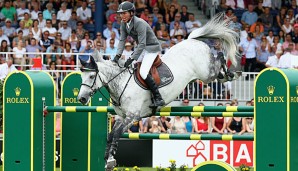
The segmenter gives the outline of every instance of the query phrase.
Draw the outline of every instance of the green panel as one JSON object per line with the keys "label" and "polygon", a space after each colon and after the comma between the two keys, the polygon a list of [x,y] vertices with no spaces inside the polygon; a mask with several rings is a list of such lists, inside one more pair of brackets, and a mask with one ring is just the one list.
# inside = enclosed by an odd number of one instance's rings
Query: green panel
{"label": "green panel", "polygon": [[257,78],[255,88],[255,113],[256,111],[255,120],[256,124],[255,133],[255,142],[256,140],[255,152],[256,156],[255,161],[256,171],[264,171],[268,170],[273,171],[287,171],[287,156],[286,152],[287,146],[287,138],[286,134],[287,130],[287,105],[288,101],[287,92],[287,85],[286,78],[282,74],[280,70],[266,70]]}
{"label": "green panel", "polygon": [[[26,171],[31,171],[31,113],[32,111],[30,103],[32,99],[31,94],[31,85],[28,77],[22,73],[15,73],[9,76],[5,82],[4,89],[4,119],[4,141],[3,145],[4,153],[4,164],[3,171],[15,171],[19,170]],[[19,92],[19,94],[15,93]]]}
{"label": "green panel", "polygon": [[[61,116],[61,123],[62,121],[61,128],[60,153],[61,157],[60,158],[61,162],[60,166],[62,171],[83,171],[87,170],[88,164],[87,166],[88,156],[88,112],[81,112],[71,113],[63,112]],[[78,92],[80,88],[81,78],[80,73],[70,73],[64,80],[62,86],[61,101],[63,106],[81,106],[81,103],[77,99]]]}
{"label": "green panel", "polygon": [[297,171],[298,169],[298,156],[297,158],[298,150],[298,145],[297,147],[298,141],[298,137],[297,133],[298,127],[297,121],[298,123],[298,78],[298,70],[283,70],[287,76],[289,80],[290,84],[290,120],[289,118],[290,125],[289,129],[290,129],[289,133],[290,145],[290,171]]}
{"label": "green panel", "polygon": [[[90,159],[90,171],[103,170],[105,165],[104,156],[106,144],[106,139],[108,130],[107,119],[107,113],[105,112],[98,113],[96,112],[92,112],[91,115],[91,133],[90,138],[91,142]],[[94,106],[108,106],[108,100],[102,97],[100,93],[95,93],[91,101],[91,105]],[[108,91],[104,88],[99,89],[101,90],[105,97],[109,98],[110,97]]]}
{"label": "green panel", "polygon": [[[79,112],[69,113],[63,112],[62,117],[61,151],[61,171],[68,171],[70,170],[75,171],[104,170],[104,152],[106,144],[107,130],[107,113],[87,112],[85,109],[85,112]],[[81,103],[77,99],[77,94],[73,93],[80,89],[81,79],[81,75],[78,73],[72,73],[65,78],[62,87],[63,90],[62,95],[62,102],[63,106],[81,106]],[[101,97],[100,93],[96,93],[91,100],[91,106],[108,106],[108,100]],[[106,95],[104,96],[109,97],[107,90],[103,88],[101,91]]]}
{"label": "green panel", "polygon": [[[34,90],[34,100],[33,104],[34,114],[34,128],[33,126],[34,134],[33,138],[34,142],[34,170],[43,170],[44,167],[46,171],[53,171],[55,168],[55,149],[56,151],[55,145],[56,141],[55,140],[55,120],[56,118],[54,114],[50,114],[43,117],[42,110],[43,112],[43,103],[42,98],[45,98],[46,102],[46,105],[55,106],[56,97],[55,94],[55,84],[53,81],[51,76],[45,72],[35,71],[30,72],[26,72],[31,78],[33,82]],[[45,155],[45,162],[43,166],[43,148]],[[45,129],[43,132],[43,122],[45,125]],[[43,142],[44,139],[44,144]]]}
{"label": "green panel", "polygon": [[[14,171],[18,170],[27,171],[39,170],[54,171],[55,167],[54,156],[55,143],[54,138],[55,129],[54,120],[54,115],[46,117],[46,125],[45,129],[46,134],[45,138],[46,146],[43,146],[43,114],[42,97],[46,98],[49,105],[55,105],[54,100],[54,85],[52,80],[49,75],[43,72],[17,72],[9,76],[6,81],[4,88],[5,109],[4,110],[4,167],[3,167],[5,171]],[[43,164],[43,154],[46,154],[45,162]]]}
{"label": "green panel", "polygon": [[224,162],[220,161],[205,161],[207,162],[203,162],[199,164],[199,165],[192,169],[192,171],[235,171],[237,170],[228,164]]}

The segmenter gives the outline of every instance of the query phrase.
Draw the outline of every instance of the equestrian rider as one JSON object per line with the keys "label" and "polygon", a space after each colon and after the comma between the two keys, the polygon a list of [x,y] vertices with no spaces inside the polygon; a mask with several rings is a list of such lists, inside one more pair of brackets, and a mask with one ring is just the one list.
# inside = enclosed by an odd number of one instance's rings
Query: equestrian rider
{"label": "equestrian rider", "polygon": [[120,4],[117,12],[120,16],[122,20],[120,28],[120,40],[118,46],[117,54],[114,58],[113,61],[117,63],[121,56],[125,47],[125,43],[127,36],[130,36],[136,41],[137,45],[133,54],[132,53],[132,57],[127,60],[124,65],[125,67],[129,67],[134,60],[138,61],[138,62],[142,61],[140,69],[140,75],[145,81],[152,93],[154,98],[154,104],[150,105],[150,107],[154,107],[161,106],[165,105],[165,103],[152,76],[149,73],[151,67],[155,59],[162,50],[159,42],[153,31],[148,23],[142,19],[138,18],[135,14],[135,7],[133,3],[125,1]]}

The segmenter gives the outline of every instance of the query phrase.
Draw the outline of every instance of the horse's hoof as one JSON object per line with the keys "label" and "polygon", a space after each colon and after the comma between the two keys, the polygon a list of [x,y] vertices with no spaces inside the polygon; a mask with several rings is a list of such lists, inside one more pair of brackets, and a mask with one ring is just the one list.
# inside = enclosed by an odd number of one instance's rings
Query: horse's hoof
{"label": "horse's hoof", "polygon": [[106,163],[105,169],[107,170],[105,171],[109,171],[113,170],[116,165],[116,160],[113,158],[109,158]]}

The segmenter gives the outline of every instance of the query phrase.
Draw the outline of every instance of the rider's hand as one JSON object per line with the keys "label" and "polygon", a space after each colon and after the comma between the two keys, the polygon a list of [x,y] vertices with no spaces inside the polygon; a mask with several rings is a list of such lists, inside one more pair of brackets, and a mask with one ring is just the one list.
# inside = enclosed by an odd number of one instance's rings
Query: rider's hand
{"label": "rider's hand", "polygon": [[128,59],[127,60],[124,65],[124,67],[128,68],[134,60],[135,59],[130,58]]}
{"label": "rider's hand", "polygon": [[112,61],[116,63],[118,63],[119,59],[121,58],[121,54],[117,54]]}

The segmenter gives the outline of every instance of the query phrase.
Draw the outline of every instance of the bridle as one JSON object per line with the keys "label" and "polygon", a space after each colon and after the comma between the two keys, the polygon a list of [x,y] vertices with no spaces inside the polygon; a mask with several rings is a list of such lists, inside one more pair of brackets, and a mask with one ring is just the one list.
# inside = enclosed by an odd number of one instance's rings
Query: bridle
{"label": "bridle", "polygon": [[[100,76],[98,69],[94,69],[80,68],[81,72],[87,71],[92,72],[96,72],[96,74],[93,82],[91,86],[87,84],[83,83],[81,83],[81,86],[85,86],[91,89],[91,93],[88,95],[92,96],[97,92],[95,91],[99,91],[100,93],[107,101],[115,106],[120,106],[120,100],[132,76],[133,72],[132,71],[131,73],[129,69],[130,74],[130,76],[125,86],[120,95],[118,100],[117,101],[112,98],[112,102],[110,102],[109,98],[104,95],[101,91],[100,89],[103,87],[105,87],[108,91],[110,94],[110,88],[109,90],[108,84],[112,81],[122,73],[129,68],[126,68],[122,70],[112,78],[106,83],[103,80]],[[99,78],[102,83],[102,86],[97,88],[94,88],[94,85],[95,87],[97,77]]]}

